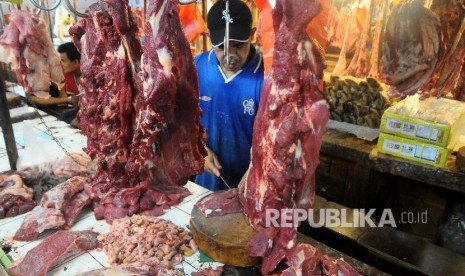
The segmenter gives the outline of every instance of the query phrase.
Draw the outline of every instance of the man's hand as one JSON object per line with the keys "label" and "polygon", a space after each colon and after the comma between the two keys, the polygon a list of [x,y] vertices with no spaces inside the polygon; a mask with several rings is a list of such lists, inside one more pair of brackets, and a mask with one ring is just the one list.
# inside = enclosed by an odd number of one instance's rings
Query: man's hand
{"label": "man's hand", "polygon": [[67,101],[67,103],[73,105],[75,107],[77,107],[78,106],[79,98],[78,96],[70,95],[72,96],[68,96]]}
{"label": "man's hand", "polygon": [[212,151],[207,147],[206,147],[208,155],[205,157],[205,161],[204,170],[218,177],[219,177],[221,173],[220,172],[222,168],[215,153]]}

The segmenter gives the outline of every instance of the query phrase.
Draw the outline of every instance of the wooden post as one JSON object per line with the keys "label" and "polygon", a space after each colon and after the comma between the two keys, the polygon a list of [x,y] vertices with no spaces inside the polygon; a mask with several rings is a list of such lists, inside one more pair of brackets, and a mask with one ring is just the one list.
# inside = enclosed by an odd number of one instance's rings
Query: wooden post
{"label": "wooden post", "polygon": [[[206,23],[207,13],[207,0],[202,0],[202,14],[203,18],[205,21]],[[207,41],[207,34],[204,33],[202,36],[203,48],[203,52],[207,51],[208,50],[207,47],[208,46]]]}
{"label": "wooden post", "polygon": [[0,76],[0,125],[2,129],[4,139],[8,157],[11,170],[16,170],[16,162],[18,158],[18,154],[15,139],[9,111],[6,95],[6,87],[4,77],[1,73]]}

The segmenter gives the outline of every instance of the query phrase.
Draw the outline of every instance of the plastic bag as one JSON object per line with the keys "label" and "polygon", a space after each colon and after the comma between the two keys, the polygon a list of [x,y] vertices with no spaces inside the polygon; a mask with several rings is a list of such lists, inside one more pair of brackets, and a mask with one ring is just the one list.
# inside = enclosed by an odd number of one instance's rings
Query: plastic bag
{"label": "plastic bag", "polygon": [[70,12],[62,5],[60,5],[55,11],[55,18],[54,23],[53,32],[56,37],[60,39],[61,42],[64,42],[64,38],[70,36],[69,34],[69,30],[71,26],[75,23],[74,19]]}
{"label": "plastic bag", "polygon": [[63,151],[50,136],[34,128],[31,121],[27,120],[23,122],[23,133],[24,145],[25,147],[23,153],[19,157],[16,165],[18,170],[25,170],[29,168],[40,171],[50,171],[53,164],[64,155]]}
{"label": "plastic bag", "polygon": [[444,247],[457,253],[465,255],[465,214],[454,214],[449,217],[440,227],[440,234],[439,245]]}
{"label": "plastic bag", "polygon": [[207,26],[200,12],[197,8],[197,4],[195,3],[185,5],[180,5],[179,10],[179,14],[183,30],[189,42],[192,42],[200,35],[208,32]]}

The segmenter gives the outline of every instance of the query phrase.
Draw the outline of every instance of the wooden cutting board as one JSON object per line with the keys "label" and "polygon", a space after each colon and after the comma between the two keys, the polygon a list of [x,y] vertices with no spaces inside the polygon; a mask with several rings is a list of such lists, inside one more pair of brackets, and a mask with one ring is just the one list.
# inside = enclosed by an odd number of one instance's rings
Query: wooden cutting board
{"label": "wooden cutting board", "polygon": [[256,232],[250,227],[248,221],[243,213],[229,214],[223,216],[211,217],[205,217],[195,205],[191,214],[190,226],[193,238],[201,251],[214,260],[221,263],[229,265],[243,267],[255,265],[259,263],[259,259],[247,255],[247,243]]}

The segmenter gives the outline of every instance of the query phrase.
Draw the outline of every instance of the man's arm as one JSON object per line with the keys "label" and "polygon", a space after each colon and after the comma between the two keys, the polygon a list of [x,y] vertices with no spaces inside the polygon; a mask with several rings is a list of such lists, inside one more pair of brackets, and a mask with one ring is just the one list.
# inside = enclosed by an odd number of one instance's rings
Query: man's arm
{"label": "man's arm", "polygon": [[215,153],[212,151],[207,147],[206,148],[208,154],[205,158],[205,161],[204,170],[218,177],[221,175],[221,165]]}
{"label": "man's arm", "polygon": [[68,104],[69,102],[66,92],[64,89],[59,89],[60,93],[59,97],[54,97],[44,98],[38,97],[33,95],[29,97],[29,100],[33,102],[34,104],[44,106],[48,106],[60,104]]}

